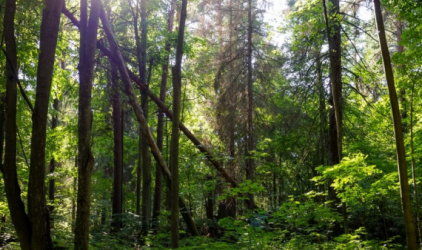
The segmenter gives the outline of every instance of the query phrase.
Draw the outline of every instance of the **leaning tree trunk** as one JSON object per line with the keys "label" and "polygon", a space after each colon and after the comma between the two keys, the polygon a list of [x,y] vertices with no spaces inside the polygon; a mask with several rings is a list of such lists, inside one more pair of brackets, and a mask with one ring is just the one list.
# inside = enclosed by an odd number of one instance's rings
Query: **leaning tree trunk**
{"label": "leaning tree trunk", "polygon": [[87,11],[87,0],[81,0],[80,40],[79,77],[80,84],[79,93],[78,122],[78,180],[77,209],[74,244],[75,249],[89,249],[89,238],[91,190],[91,177],[94,161],[91,150],[91,127],[92,123],[91,104],[91,98],[95,52],[99,14],[101,4],[101,0],[92,0],[89,21]]}
{"label": "leaning tree trunk", "polygon": [[380,0],[374,0],[375,15],[383,61],[384,67],[390,99],[396,143],[397,157],[399,181],[400,181],[400,193],[405,226],[408,249],[417,249],[416,234],[411,207],[410,190],[408,180],[408,175],[407,171],[405,150],[401,117],[395,85],[393,72],[385,32],[380,3]]}

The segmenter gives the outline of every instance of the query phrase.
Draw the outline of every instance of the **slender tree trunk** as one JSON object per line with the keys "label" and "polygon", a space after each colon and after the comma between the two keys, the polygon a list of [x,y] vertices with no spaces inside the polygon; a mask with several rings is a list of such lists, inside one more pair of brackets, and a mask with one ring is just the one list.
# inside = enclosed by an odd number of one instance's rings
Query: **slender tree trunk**
{"label": "slender tree trunk", "polygon": [[[405,87],[401,87],[400,89],[399,87],[399,103],[401,107],[401,114],[403,131],[404,135],[408,132],[408,127],[406,119],[408,117],[407,112],[407,111],[406,91]],[[404,46],[400,44],[402,39],[403,23],[402,21],[397,18],[396,22],[396,26],[397,30],[396,29],[397,49],[398,53],[402,53],[404,50]],[[401,67],[403,66],[398,66]]]}
{"label": "slender tree trunk", "polygon": [[[247,81],[248,105],[248,109],[247,128],[246,145],[247,143],[246,156],[246,179],[254,181],[254,175],[255,169],[253,156],[254,146],[253,116],[253,88],[252,55],[252,35],[253,31],[252,8],[252,0],[248,0],[248,27],[247,54],[248,72]],[[254,198],[252,194],[248,194],[249,201],[248,204],[248,209],[253,210],[255,206]]]}
{"label": "slender tree trunk", "polygon": [[[54,221],[51,215],[54,210],[55,190],[55,179],[53,178],[49,180],[49,189],[48,193],[49,201],[54,205],[50,205],[48,208],[50,215],[50,229],[54,229]],[[54,129],[58,126],[58,119],[59,105],[59,101],[56,97],[53,101],[53,108],[55,112],[57,112],[58,113],[52,115],[52,123],[51,128]],[[54,157],[50,160],[49,169],[49,174],[53,174],[56,168],[57,163]]]}
{"label": "slender tree trunk", "polygon": [[32,250],[41,249],[43,250],[52,248],[49,223],[49,215],[45,198],[45,175],[46,171],[45,152],[46,136],[48,112],[49,100],[53,74],[61,12],[64,4],[64,0],[46,0],[43,12],[40,36],[40,52],[38,60],[37,81],[36,93],[34,111],[32,115],[32,128],[31,147],[30,168],[28,188],[28,213],[30,218],[32,231],[31,244]]}
{"label": "slender tree trunk", "polygon": [[414,96],[415,82],[412,87],[410,106],[410,139],[411,153],[412,173],[412,181],[414,188],[415,205],[416,209],[416,219],[418,232],[419,234],[420,244],[422,244],[422,233],[420,217],[420,210],[419,206],[417,185],[416,178],[415,165],[415,161],[414,154],[415,156],[414,147],[414,143],[413,122],[413,98]]}
{"label": "slender tree trunk", "polygon": [[[137,173],[136,192],[136,213],[137,215],[141,215],[141,193],[142,167],[142,158],[141,141],[139,141],[138,146],[138,158]],[[139,128],[139,138],[143,137],[142,136],[142,130],[143,129]]]}
{"label": "slender tree trunk", "polygon": [[[111,50],[113,54],[112,57],[118,66],[121,77],[125,88],[125,92],[129,98],[128,102],[134,110],[136,116],[141,128],[143,135],[147,140],[148,144],[155,159],[159,164],[158,164],[165,178],[169,188],[171,187],[171,180],[172,176],[165,162],[163,157],[156,144],[150,131],[142,110],[140,107],[133,88],[131,84],[129,73],[125,66],[123,58],[120,52],[109,23],[106,17],[104,9],[101,9],[101,13],[100,15],[103,25],[103,27],[110,45]],[[199,234],[194,222],[191,216],[187,211],[186,206],[181,197],[179,196],[180,211],[190,231],[193,235],[198,236]]]}
{"label": "slender tree trunk", "polygon": [[48,109],[49,100],[54,66],[55,53],[59,28],[61,11],[64,1],[57,1],[47,0],[43,13],[40,36],[40,53],[38,61],[37,82],[35,105],[32,117],[31,160],[28,189],[28,210],[32,229],[31,246],[32,249],[51,249],[52,245],[50,233],[49,220],[49,215],[45,199],[45,151]]}
{"label": "slender tree trunk", "polygon": [[[139,135],[138,144],[138,158],[136,182],[136,213],[137,215],[141,215],[141,198],[142,170],[142,165],[143,167],[142,161],[143,157],[142,156],[142,144],[143,146],[142,137],[142,132],[140,127],[139,130],[138,137]],[[141,64],[142,59],[141,56],[141,43],[139,35],[138,26],[139,9],[138,6],[139,2],[138,0],[135,7],[137,8],[132,7],[132,4],[130,0],[128,0],[128,2],[131,8],[134,20],[133,25],[134,23],[134,28],[136,47],[136,56],[138,61],[139,73],[141,74],[142,69]],[[139,78],[142,79],[142,77]]]}
{"label": "slender tree trunk", "polygon": [[7,80],[6,85],[5,114],[5,155],[3,171],[3,175],[5,186],[6,196],[8,203],[11,218],[18,237],[20,241],[20,245],[23,250],[29,250],[31,247],[31,234],[29,218],[25,211],[24,203],[21,198],[21,190],[18,182],[16,160],[17,139],[16,124],[17,81],[17,52],[14,31],[14,20],[16,9],[16,0],[6,0],[3,27],[3,34],[6,47],[5,53],[8,59],[6,67],[6,76]]}
{"label": "slender tree trunk", "polygon": [[[0,96],[0,172],[4,175],[3,161],[4,143],[5,113],[5,97],[4,93],[1,93]],[[6,215],[7,214],[0,214],[0,235],[3,235],[5,231]],[[2,245],[3,241],[4,240],[0,240],[0,245]],[[2,88],[5,89],[5,87],[3,84]],[[0,183],[1,183],[2,180],[0,178]],[[1,184],[0,185],[4,185],[2,184],[4,183]]]}
{"label": "slender tree trunk", "polygon": [[[156,168],[155,185],[154,199],[153,210],[153,214],[152,219],[154,228],[158,228],[158,218],[160,214],[161,207],[162,187],[162,174],[159,168]],[[170,45],[169,41],[166,41],[165,49],[168,53],[162,66],[162,70],[160,92],[160,100],[165,103],[167,79],[168,75],[169,61]],[[163,153],[163,136],[164,114],[160,109],[158,113],[157,132],[157,145],[159,150]],[[168,31],[170,34],[173,30],[173,26],[175,7],[176,3],[175,0],[171,0],[171,4],[168,16]]]}
{"label": "slender tree trunk", "polygon": [[95,51],[99,14],[101,4],[101,0],[92,0],[89,21],[87,11],[87,0],[81,0],[80,40],[79,80],[80,81],[79,96],[78,121],[78,183],[77,206],[77,210],[75,232],[74,245],[76,250],[84,249],[88,249],[89,245],[89,238],[91,191],[91,178],[94,161],[91,150],[91,128],[92,124],[91,101],[91,97],[94,65],[95,59]]}
{"label": "slender tree trunk", "polygon": [[[5,95],[6,94],[2,93],[0,95],[0,172],[4,174],[3,163],[4,143],[5,135]],[[7,87],[4,85],[2,87],[4,89]]]}
{"label": "slender tree trunk", "polygon": [[397,95],[394,83],[394,77],[390,59],[390,54],[388,48],[385,32],[381,9],[380,2],[379,0],[374,0],[375,15],[383,61],[384,67],[389,93],[393,119],[394,129],[396,141],[398,172],[400,183],[400,191],[407,241],[407,245],[408,249],[417,249],[416,234],[415,226],[413,220],[411,205],[410,192],[406,162],[405,148],[404,144],[403,131],[401,120],[401,116],[398,101]]}
{"label": "slender tree trunk", "polygon": [[[214,195],[212,191],[211,190],[207,190],[205,194],[205,204],[206,218],[211,221],[213,221],[214,213]],[[210,181],[214,178],[210,175],[209,174],[206,178],[207,181]]]}
{"label": "slender tree trunk", "polygon": [[[324,83],[322,77],[322,65],[320,57],[320,52],[319,54],[318,52],[316,61],[317,73],[317,77],[319,92],[319,102],[320,124],[320,164],[325,165],[326,163],[326,151],[325,153],[326,145],[325,131],[326,125],[326,105],[325,92]],[[314,175],[316,174],[314,169],[313,168]]]}
{"label": "slender tree trunk", "polygon": [[179,127],[180,118],[181,98],[182,67],[183,47],[185,26],[186,16],[187,0],[182,0],[181,14],[177,44],[175,65],[173,69],[173,118],[172,127],[171,150],[170,164],[172,176],[171,193],[171,197],[174,197],[171,202],[171,239],[173,248],[179,248],[179,202],[177,198],[179,195]]}
{"label": "slender tree trunk", "polygon": [[[76,198],[73,194],[72,199],[72,209],[71,213],[72,219],[72,231],[76,230],[75,229],[74,225],[76,224]],[[77,177],[73,177],[72,190],[74,194],[77,193]],[[78,166],[78,154],[76,153],[74,165],[74,166],[76,170]]]}
{"label": "slender tree trunk", "polygon": [[[141,213],[143,234],[146,235],[150,228],[151,210],[151,170],[149,154],[149,149],[147,141],[145,137],[140,137],[140,144],[142,159],[142,173],[143,171],[142,180],[142,215]],[[146,121],[148,122],[148,95],[147,97],[148,88],[146,69],[146,57],[147,35],[147,23],[146,4],[146,0],[141,0],[141,34],[140,45],[139,42],[139,37],[137,37],[137,49],[138,51],[137,55],[139,68],[140,78],[143,83],[147,86],[147,88],[141,91],[141,106],[143,110]],[[136,35],[138,32],[136,30]]]}
{"label": "slender tree trunk", "polygon": [[[236,102],[235,94],[233,94],[233,98],[229,103],[228,111],[230,119],[227,119],[226,123],[227,129],[221,128],[222,131],[226,130],[228,138],[228,146],[230,155],[230,159],[228,162],[228,173],[233,177],[236,169],[235,148],[235,135],[236,113]],[[219,202],[218,207],[218,218],[220,219],[229,216],[236,218],[236,197],[229,197],[224,200]],[[229,56],[229,60],[234,60],[235,57],[233,51],[232,41],[234,34],[233,28],[229,30],[229,40],[230,42],[228,50]],[[219,27],[220,25],[219,34],[219,39],[220,47],[223,48],[223,34],[222,36],[223,17],[220,13],[218,17]],[[228,63],[228,77],[229,81],[233,81],[234,77],[234,68],[233,63]],[[229,2],[230,13],[229,18],[229,27],[233,27],[233,1],[231,0]],[[231,93],[235,92],[234,88],[232,83],[229,83],[226,91],[231,91]],[[219,52],[219,58],[222,63],[224,63],[223,52],[220,48]],[[221,0],[217,3],[219,4],[220,12],[221,14],[223,6]],[[245,202],[249,204],[247,199]],[[219,119],[219,112],[218,115],[217,119]],[[221,187],[224,185],[218,185]]]}
{"label": "slender tree trunk", "polygon": [[123,175],[123,142],[122,111],[120,103],[120,94],[118,82],[118,71],[117,67],[114,63],[110,62],[112,71],[111,73],[112,91],[111,97],[113,110],[112,111],[113,123],[114,131],[113,129],[114,143],[114,165],[113,192],[113,196],[112,215],[113,213],[112,230],[113,232],[117,232],[122,227],[122,223],[121,216],[123,211],[122,209],[123,199],[122,195]]}

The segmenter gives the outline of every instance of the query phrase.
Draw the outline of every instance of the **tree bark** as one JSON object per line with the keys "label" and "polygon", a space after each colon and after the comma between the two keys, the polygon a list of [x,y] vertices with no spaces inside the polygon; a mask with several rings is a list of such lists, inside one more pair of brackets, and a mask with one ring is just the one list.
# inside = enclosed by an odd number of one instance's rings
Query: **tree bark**
{"label": "tree bark", "polygon": [[16,8],[16,0],[6,0],[4,18],[3,24],[4,24],[3,34],[6,47],[5,54],[9,60],[6,66],[6,76],[7,80],[6,85],[5,110],[5,153],[4,166],[2,171],[5,185],[6,196],[8,203],[11,218],[21,245],[22,250],[29,250],[31,247],[31,229],[28,215],[26,214],[24,204],[21,198],[21,190],[18,182],[16,160],[17,135],[16,128],[17,79],[17,52],[14,31],[14,23]]}
{"label": "tree bark", "polygon": [[404,218],[405,229],[406,231],[407,245],[408,249],[417,249],[416,234],[415,226],[413,220],[411,205],[410,192],[406,162],[405,148],[404,144],[403,131],[400,112],[397,95],[395,87],[394,78],[385,32],[380,3],[380,0],[374,0],[375,15],[379,38],[379,40],[387,83],[390,98],[396,143],[397,157],[399,181],[400,181],[400,191],[402,207]]}
{"label": "tree bark", "polygon": [[[162,174],[159,168],[157,166],[155,177],[155,189],[154,196],[153,211],[152,220],[154,228],[158,228],[158,218],[160,214],[161,209],[162,191]],[[170,42],[166,40],[165,49],[167,53],[162,66],[162,70],[160,92],[160,102],[165,103],[166,92],[167,88],[167,81],[169,64]],[[157,132],[157,145],[159,150],[163,153],[163,137],[164,113],[160,110],[158,111]],[[168,23],[168,31],[170,34],[173,30],[173,26],[175,7],[176,4],[175,0],[171,0],[171,4],[169,12]]]}
{"label": "tree bark", "polygon": [[119,93],[118,76],[118,71],[117,67],[114,63],[110,61],[112,71],[111,75],[112,89],[112,93],[111,95],[113,111],[112,109],[113,124],[114,150],[114,162],[113,195],[113,199],[112,212],[113,216],[112,227],[112,232],[116,232],[122,228],[122,222],[121,217],[122,213],[123,193],[122,189],[123,181],[123,136],[122,116]]}
{"label": "tree bark", "polygon": [[[128,102],[134,110],[139,124],[141,128],[143,135],[147,140],[149,146],[153,155],[159,166],[169,187],[171,187],[171,174],[166,164],[162,155],[157,146],[149,129],[141,108],[140,107],[132,86],[129,74],[125,66],[123,58],[120,52],[109,23],[106,17],[104,9],[102,7],[100,14],[101,19],[103,24],[103,27],[108,39],[112,53],[112,57],[118,66],[122,81],[123,81],[125,89],[125,93],[129,98]],[[187,224],[188,228],[193,235],[197,236],[199,233],[190,214],[183,211],[187,211],[186,206],[181,197],[179,195],[179,203],[181,207],[180,211],[181,211],[182,216]]]}
{"label": "tree bark", "polygon": [[91,104],[91,98],[95,52],[99,14],[101,4],[101,0],[92,0],[89,21],[87,11],[87,0],[81,0],[80,40],[79,77],[80,84],[79,95],[78,122],[78,182],[77,205],[77,209],[74,244],[76,250],[89,248],[89,239],[91,182],[91,177],[94,161],[91,150],[91,127],[92,123]]}

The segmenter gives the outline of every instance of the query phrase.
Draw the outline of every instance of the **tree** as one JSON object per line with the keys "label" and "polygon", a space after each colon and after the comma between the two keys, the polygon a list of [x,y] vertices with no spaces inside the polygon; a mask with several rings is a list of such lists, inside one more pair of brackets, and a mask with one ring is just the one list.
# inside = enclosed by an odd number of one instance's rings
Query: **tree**
{"label": "tree", "polygon": [[410,190],[408,180],[405,149],[403,135],[403,131],[400,112],[397,95],[394,83],[394,77],[390,59],[390,56],[387,43],[382,15],[380,1],[378,0],[374,0],[374,6],[380,46],[383,60],[385,75],[389,92],[390,102],[392,113],[394,128],[397,156],[397,162],[400,185],[400,193],[402,204],[403,214],[405,222],[406,235],[407,239],[407,245],[408,249],[417,249],[416,236],[410,200]]}
{"label": "tree", "polygon": [[[343,130],[342,124],[343,122],[342,75],[341,52],[341,36],[340,32],[341,28],[339,12],[340,12],[339,0],[333,0],[329,2],[332,4],[332,10],[330,7],[330,14],[327,13],[327,8],[325,0],[323,1],[324,9],[324,15],[326,23],[326,30],[328,39],[329,49],[330,67],[331,97],[330,102],[332,103],[333,109],[329,115],[329,131],[330,139],[329,150],[330,150],[328,159],[330,165],[339,164],[342,158]],[[347,213],[346,204],[343,201],[342,208],[344,230],[348,234]],[[334,190],[329,181],[329,200],[337,200]]]}
{"label": "tree", "polygon": [[123,192],[122,188],[123,174],[123,131],[122,110],[120,102],[120,94],[118,80],[118,70],[116,66],[113,62],[110,62],[111,68],[111,73],[112,95],[111,93],[113,111],[112,112],[113,120],[114,154],[114,165],[113,198],[113,202],[112,213],[115,217],[112,224],[112,231],[118,231],[122,227],[122,223],[121,218],[123,211],[122,207],[123,203]]}
{"label": "tree", "polygon": [[[162,187],[162,176],[161,171],[158,167],[156,168],[155,181],[154,199],[153,208],[153,214],[152,219],[153,223],[153,227],[158,228],[158,218],[160,214],[161,207]],[[162,67],[162,71],[159,97],[161,102],[165,103],[167,87],[168,70],[169,66],[170,42],[166,39],[165,47],[166,55],[163,62]],[[157,132],[157,145],[159,150],[163,153],[163,139],[164,113],[160,110],[158,111]],[[167,30],[170,34],[173,30],[174,16],[176,1],[172,0],[170,4],[170,8],[168,14]]]}
{"label": "tree", "polygon": [[100,8],[101,4],[101,0],[92,0],[90,15],[88,21],[88,8],[87,0],[81,0],[80,37],[79,66],[79,79],[80,83],[79,94],[78,119],[78,183],[77,206],[75,233],[74,244],[76,249],[89,249],[90,208],[91,198],[91,176],[94,163],[94,159],[91,150],[91,128],[92,124],[91,97],[95,54],[95,50],[97,39],[97,32]]}
{"label": "tree", "polygon": [[6,108],[5,127],[5,157],[2,171],[4,180],[6,196],[10,210],[10,214],[17,234],[20,239],[20,244],[22,249],[31,249],[31,234],[29,218],[25,211],[24,205],[21,199],[21,190],[18,181],[16,161],[17,140],[16,133],[16,112],[17,90],[17,53],[15,36],[14,31],[14,23],[16,8],[16,0],[8,0],[5,7],[4,24],[3,34],[6,46],[6,54],[8,61],[6,68],[6,74],[7,80],[6,85],[5,110]]}
{"label": "tree", "polygon": [[[141,39],[139,40],[138,32],[139,31],[135,30],[137,47],[137,56],[139,67],[139,72],[141,81],[147,86],[141,93],[141,104],[145,117],[145,118],[148,123],[148,97],[147,95],[148,87],[146,69],[147,55],[146,56],[147,36],[147,24],[146,1],[142,0],[141,3]],[[142,168],[143,172],[142,181],[143,185],[142,190],[142,215],[143,233],[145,236],[150,228],[151,212],[151,170],[149,154],[149,149],[148,145],[147,140],[140,135],[140,146],[142,158]]]}
{"label": "tree", "polygon": [[[252,36],[253,30],[252,7],[252,0],[248,0],[248,22],[247,58],[248,71],[247,82],[248,104],[248,116],[247,120],[246,147],[246,179],[254,181],[254,168],[253,152],[255,148],[254,144],[253,119],[253,82],[252,51]],[[253,196],[252,194],[249,194],[248,209],[254,209],[255,206]]]}
{"label": "tree", "polygon": [[16,1],[7,1],[7,14],[5,14],[5,29],[4,34],[6,38],[6,56],[8,61],[7,74],[9,80],[7,84],[6,97],[6,106],[7,110],[6,123],[6,152],[4,176],[6,189],[6,194],[9,203],[12,207],[13,211],[11,216],[18,234],[21,240],[21,245],[22,249],[52,249],[48,215],[45,198],[45,152],[48,106],[54,66],[55,51],[57,43],[57,38],[59,30],[60,16],[64,1],[46,1],[42,17],[40,36],[40,52],[38,60],[36,97],[32,117],[31,156],[31,164],[29,177],[28,194],[28,214],[26,214],[23,203],[20,196],[21,194],[16,171],[16,85],[18,78],[16,53],[16,44],[14,36],[14,17],[16,9]]}
{"label": "tree", "polygon": [[181,98],[182,67],[183,48],[187,6],[187,0],[183,0],[182,3],[178,37],[177,42],[175,66],[173,68],[173,115],[172,126],[171,149],[170,163],[172,176],[171,195],[172,198],[171,203],[171,226],[172,248],[179,248],[179,200],[176,198],[179,194],[179,130]]}

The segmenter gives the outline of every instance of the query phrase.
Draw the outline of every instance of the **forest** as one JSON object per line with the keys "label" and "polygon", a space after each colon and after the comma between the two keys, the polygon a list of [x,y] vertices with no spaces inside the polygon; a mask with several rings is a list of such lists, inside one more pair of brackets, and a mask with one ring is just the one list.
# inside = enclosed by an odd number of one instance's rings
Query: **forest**
{"label": "forest", "polygon": [[418,83],[422,77],[422,2],[417,0],[71,0],[0,0],[1,39],[0,70],[0,249],[46,250],[61,249],[311,249],[422,249],[422,228],[419,202],[422,197],[422,90]]}

